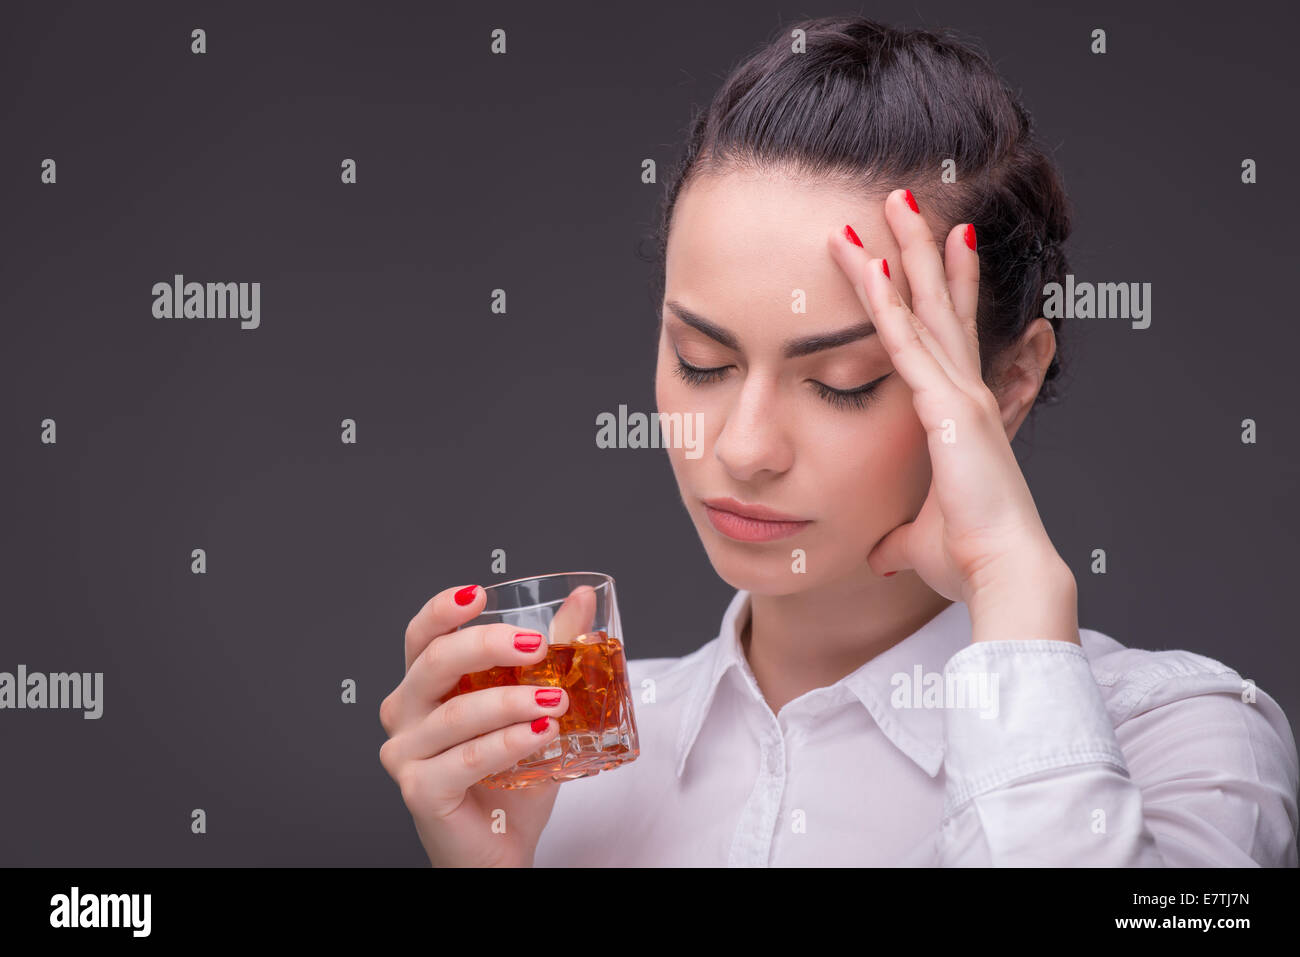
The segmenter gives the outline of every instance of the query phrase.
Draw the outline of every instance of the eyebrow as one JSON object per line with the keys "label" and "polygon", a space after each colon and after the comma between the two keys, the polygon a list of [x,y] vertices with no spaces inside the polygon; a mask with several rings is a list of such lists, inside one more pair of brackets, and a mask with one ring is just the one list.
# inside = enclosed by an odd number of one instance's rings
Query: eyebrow
{"label": "eyebrow", "polygon": [[[875,326],[867,320],[856,325],[832,332],[807,336],[789,340],[783,345],[784,358],[796,358],[844,345],[876,334]],[[740,352],[738,340],[733,333],[695,313],[673,300],[666,300],[665,304],[682,322],[730,349]]]}

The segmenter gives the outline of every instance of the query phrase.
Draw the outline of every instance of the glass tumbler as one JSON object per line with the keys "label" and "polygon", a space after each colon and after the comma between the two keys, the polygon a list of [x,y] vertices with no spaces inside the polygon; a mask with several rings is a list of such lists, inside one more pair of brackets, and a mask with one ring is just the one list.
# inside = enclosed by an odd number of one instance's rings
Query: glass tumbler
{"label": "glass tumbler", "polygon": [[574,572],[543,575],[484,586],[487,601],[481,614],[461,627],[501,623],[542,634],[549,645],[546,657],[534,665],[499,667],[462,676],[457,686],[442,699],[490,687],[525,684],[561,687],[569,694],[569,709],[559,717],[560,734],[550,742],[505,771],[487,776],[478,783],[490,788],[516,789],[551,781],[563,781],[590,776],[635,760],[640,753],[613,578],[596,572]]}

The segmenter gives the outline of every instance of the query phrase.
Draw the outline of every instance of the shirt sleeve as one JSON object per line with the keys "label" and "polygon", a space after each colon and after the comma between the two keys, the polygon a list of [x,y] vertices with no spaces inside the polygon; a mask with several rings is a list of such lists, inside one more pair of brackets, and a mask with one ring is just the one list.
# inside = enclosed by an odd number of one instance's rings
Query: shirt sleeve
{"label": "shirt sleeve", "polygon": [[1114,720],[1082,647],[1050,639],[977,642],[952,655],[944,669],[945,684],[972,687],[983,681],[992,693],[983,707],[945,707],[945,802],[937,846],[940,866],[1296,866],[1297,790],[1300,780],[1295,741],[1285,715],[1275,701],[1257,688],[1249,701],[1240,675],[1210,659],[1186,652],[1125,652],[1145,656],[1141,668],[1122,675],[1122,686],[1109,688]]}

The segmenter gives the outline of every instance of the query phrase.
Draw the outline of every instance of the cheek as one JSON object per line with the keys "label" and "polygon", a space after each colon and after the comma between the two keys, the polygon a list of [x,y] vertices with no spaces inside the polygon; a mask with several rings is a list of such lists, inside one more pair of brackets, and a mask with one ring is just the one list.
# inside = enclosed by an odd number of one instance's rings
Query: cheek
{"label": "cheek", "polygon": [[860,424],[848,421],[834,427],[834,435],[821,447],[819,472],[827,479],[822,485],[829,502],[834,501],[833,511],[853,524],[866,524],[897,519],[899,524],[924,501],[930,481],[930,465],[925,432],[913,409],[910,391],[877,404],[874,411],[864,411]]}
{"label": "cheek", "polygon": [[[691,406],[686,384],[672,375],[661,354],[655,380],[656,411],[670,414],[674,412],[683,413],[699,406]],[[689,468],[692,462],[699,462],[702,458],[686,459],[686,450],[677,443],[665,443],[669,446],[664,450],[668,454],[673,471],[680,485],[683,475],[683,470]]]}

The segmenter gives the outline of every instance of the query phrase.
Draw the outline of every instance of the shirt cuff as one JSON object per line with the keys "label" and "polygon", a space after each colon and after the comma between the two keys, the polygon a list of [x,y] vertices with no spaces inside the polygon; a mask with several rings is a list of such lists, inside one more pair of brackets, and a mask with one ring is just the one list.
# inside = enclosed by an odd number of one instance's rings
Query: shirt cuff
{"label": "shirt cuff", "polygon": [[944,668],[946,750],[944,760],[946,779],[945,820],[974,797],[1031,775],[1076,765],[1109,764],[1128,776],[1126,763],[1085,653],[1078,644],[1054,640],[1036,639],[976,642],[951,656]]}

